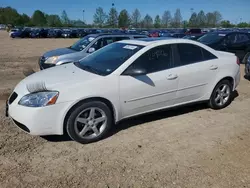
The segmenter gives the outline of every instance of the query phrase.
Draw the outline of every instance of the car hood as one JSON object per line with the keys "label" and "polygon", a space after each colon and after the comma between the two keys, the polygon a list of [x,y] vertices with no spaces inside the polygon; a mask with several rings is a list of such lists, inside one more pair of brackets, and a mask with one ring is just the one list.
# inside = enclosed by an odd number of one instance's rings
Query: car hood
{"label": "car hood", "polygon": [[91,73],[83,70],[77,67],[72,63],[68,64],[64,65],[58,66],[41,71],[35,73],[29,76],[24,79],[17,85],[15,90],[23,91],[26,90],[25,94],[26,93],[29,93],[42,91],[51,90],[55,90],[66,89],[65,85],[66,86],[71,86],[78,83],[87,82],[93,79],[99,78],[102,77],[102,76]]}
{"label": "car hood", "polygon": [[68,54],[78,52],[74,50],[69,48],[60,48],[58,49],[57,49],[46,52],[43,56],[46,58],[54,56],[58,56]]}

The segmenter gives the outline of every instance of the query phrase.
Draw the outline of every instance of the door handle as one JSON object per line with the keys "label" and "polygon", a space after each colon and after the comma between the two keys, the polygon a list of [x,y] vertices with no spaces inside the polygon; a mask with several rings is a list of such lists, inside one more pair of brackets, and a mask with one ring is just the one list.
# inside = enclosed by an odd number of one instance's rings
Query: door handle
{"label": "door handle", "polygon": [[175,74],[171,74],[167,76],[168,81],[169,80],[173,80],[179,77]]}
{"label": "door handle", "polygon": [[210,68],[210,70],[214,70],[218,69],[218,66],[216,65],[211,65]]}

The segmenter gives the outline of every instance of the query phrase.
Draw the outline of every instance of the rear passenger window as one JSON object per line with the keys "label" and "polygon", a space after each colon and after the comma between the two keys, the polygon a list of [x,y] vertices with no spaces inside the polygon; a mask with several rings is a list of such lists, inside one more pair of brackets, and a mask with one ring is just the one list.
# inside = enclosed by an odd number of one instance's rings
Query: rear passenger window
{"label": "rear passenger window", "polygon": [[203,59],[202,48],[201,48],[198,46],[191,44],[178,44],[177,47],[179,53],[180,61],[180,65],[186,65],[199,62],[204,60]]}
{"label": "rear passenger window", "polygon": [[217,57],[208,51],[204,49],[202,49],[202,50],[204,61],[215,59],[217,59]]}

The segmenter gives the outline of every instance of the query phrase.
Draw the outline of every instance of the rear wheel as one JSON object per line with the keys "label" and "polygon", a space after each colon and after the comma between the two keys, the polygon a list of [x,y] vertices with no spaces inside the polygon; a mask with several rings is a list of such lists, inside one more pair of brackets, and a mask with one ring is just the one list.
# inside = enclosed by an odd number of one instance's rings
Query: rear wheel
{"label": "rear wheel", "polygon": [[111,128],[112,124],[112,115],[111,111],[108,106],[104,103],[99,101],[95,101],[91,102],[88,102],[81,105],[75,108],[71,113],[67,121],[66,129],[69,136],[74,140],[80,143],[84,144],[97,141],[101,139],[107,135],[110,128]]}
{"label": "rear wheel", "polygon": [[210,98],[209,105],[212,109],[220,109],[224,108],[230,104],[232,99],[232,85],[229,80],[222,80],[222,81],[218,83],[214,89],[212,94]]}

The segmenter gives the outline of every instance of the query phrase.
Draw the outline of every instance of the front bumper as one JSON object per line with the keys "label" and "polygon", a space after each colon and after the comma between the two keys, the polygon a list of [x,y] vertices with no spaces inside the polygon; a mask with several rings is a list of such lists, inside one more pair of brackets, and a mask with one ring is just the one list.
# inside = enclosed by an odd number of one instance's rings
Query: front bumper
{"label": "front bumper", "polygon": [[71,102],[66,102],[44,107],[36,107],[38,108],[28,107],[18,105],[18,101],[20,100],[19,96],[13,103],[7,103],[6,106],[8,110],[7,113],[11,118],[16,125],[24,131],[32,135],[62,135],[63,133],[63,127],[64,119],[66,115],[66,113],[71,106]]}

